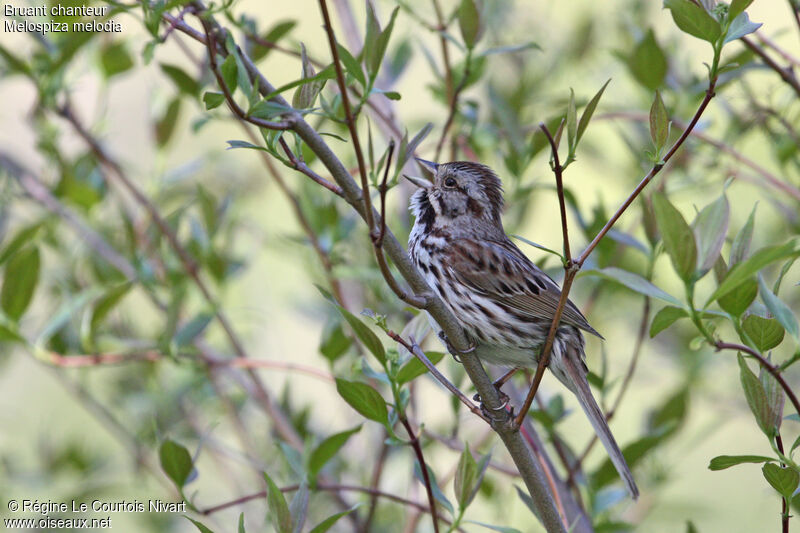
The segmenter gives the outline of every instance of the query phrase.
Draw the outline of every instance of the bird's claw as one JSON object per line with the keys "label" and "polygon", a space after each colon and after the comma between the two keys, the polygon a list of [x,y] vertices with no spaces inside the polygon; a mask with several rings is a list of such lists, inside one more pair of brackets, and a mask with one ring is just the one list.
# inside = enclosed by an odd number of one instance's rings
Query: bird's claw
{"label": "bird's claw", "polygon": [[[494,408],[489,407],[484,404],[480,395],[477,393],[473,396],[473,400],[480,403],[480,407],[483,414],[487,417],[493,420],[496,419],[496,415],[504,411],[509,405],[510,399],[508,395],[498,389],[498,393],[500,398],[501,403],[498,407]],[[509,410],[511,418],[514,416],[514,409],[512,405]]]}
{"label": "bird's claw", "polygon": [[454,358],[457,362],[461,363],[460,357],[461,355],[473,352],[476,348],[477,345],[473,342],[466,350],[460,351],[457,350],[453,347],[444,331],[440,330],[438,334],[440,338],[444,343],[448,351]]}

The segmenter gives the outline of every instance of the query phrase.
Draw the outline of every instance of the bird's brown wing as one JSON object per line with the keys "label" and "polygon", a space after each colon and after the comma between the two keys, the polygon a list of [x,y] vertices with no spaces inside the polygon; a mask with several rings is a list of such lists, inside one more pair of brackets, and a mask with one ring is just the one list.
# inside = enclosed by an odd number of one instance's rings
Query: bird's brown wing
{"label": "bird's brown wing", "polygon": [[[519,313],[534,319],[552,320],[560,299],[561,291],[558,285],[535,265],[509,239],[504,242],[490,241],[477,242],[465,239],[460,239],[453,242],[446,251],[448,268],[458,280],[483,295],[510,307]],[[600,334],[590,326],[587,320],[572,302],[568,301],[563,311],[561,323],[577,327],[602,338]]]}

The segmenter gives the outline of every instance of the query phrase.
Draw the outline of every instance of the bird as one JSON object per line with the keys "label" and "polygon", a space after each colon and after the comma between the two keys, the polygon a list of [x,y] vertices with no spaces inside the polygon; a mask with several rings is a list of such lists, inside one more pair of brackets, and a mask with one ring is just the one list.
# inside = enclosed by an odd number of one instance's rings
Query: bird
{"label": "bird", "polygon": [[[472,344],[487,347],[475,353],[485,362],[508,367],[535,367],[561,296],[559,285],[533,263],[506,235],[501,218],[504,202],[502,184],[495,172],[481,163],[466,161],[439,163],[416,159],[433,177],[433,182],[421,177],[403,175],[419,189],[410,197],[410,209],[415,219],[409,238],[409,255],[432,289],[456,317]],[[629,468],[590,389],[587,378],[584,331],[603,339],[573,303],[567,300],[552,347],[549,370],[575,395],[633,499],[638,497],[639,491]]]}

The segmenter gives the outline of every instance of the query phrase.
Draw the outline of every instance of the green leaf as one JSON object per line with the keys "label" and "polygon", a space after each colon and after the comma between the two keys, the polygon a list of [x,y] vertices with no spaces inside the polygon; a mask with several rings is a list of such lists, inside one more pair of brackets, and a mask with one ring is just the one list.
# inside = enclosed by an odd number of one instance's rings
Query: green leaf
{"label": "green leaf", "polygon": [[571,87],[570,90],[570,94],[567,111],[566,120],[568,145],[570,154],[574,154],[577,142],[577,116],[574,91]]}
{"label": "green leaf", "polygon": [[658,154],[665,145],[668,139],[669,127],[669,120],[668,115],[659,91],[656,90],[654,99],[650,109],[649,120],[651,138]]}
{"label": "green leaf", "polygon": [[662,236],[664,246],[678,275],[687,283],[691,281],[695,271],[697,251],[693,234],[690,228],[680,213],[669,201],[662,192],[653,194],[652,200],[658,226]]}
{"label": "green leaf", "polygon": [[200,84],[186,73],[180,68],[176,66],[162,63],[160,66],[163,73],[169,77],[181,92],[194,96],[198,95],[200,91]]}
{"label": "green leaf", "polygon": [[776,461],[774,459],[769,457],[754,455],[733,456],[723,455],[712,458],[707,469],[714,471],[722,470],[737,465],[747,463],[759,463]]}
{"label": "green leaf", "polygon": [[706,306],[716,299],[732,290],[749,278],[755,274],[762,268],[773,262],[781,260],[790,257],[796,257],[800,255],[800,238],[796,237],[781,245],[773,246],[760,249],[747,259],[731,267],[726,277],[707,301]]}
{"label": "green leaf", "polygon": [[244,521],[244,514],[243,512],[239,514],[238,529],[238,533],[246,533]]}
{"label": "green leaf", "polygon": [[730,20],[734,20],[740,13],[744,12],[747,8],[754,0],[732,0],[728,12],[728,16]]}
{"label": "green leaf", "polygon": [[203,101],[205,105],[205,110],[210,110],[215,108],[219,106],[225,101],[225,97],[222,93],[214,92],[205,92],[203,95]]}
{"label": "green leaf", "polygon": [[703,208],[697,216],[693,226],[698,252],[697,265],[698,277],[701,277],[711,269],[719,256],[727,234],[730,208],[726,197],[724,194],[715,201]]}
{"label": "green leaf", "polygon": [[457,14],[459,26],[463,40],[468,49],[473,49],[480,39],[483,33],[483,26],[481,18],[481,5],[480,0],[462,0]]}
{"label": "green leaf", "polygon": [[167,439],[161,445],[159,451],[159,456],[162,469],[175,484],[179,488],[183,487],[192,472],[193,466],[192,458],[187,449],[181,445],[171,440]]}
{"label": "green leaf", "polygon": [[264,471],[263,475],[267,484],[267,502],[269,510],[269,515],[278,533],[292,533],[293,526],[291,515],[283,494],[268,474]]}
{"label": "green leaf", "polygon": [[474,494],[473,488],[478,477],[479,471],[478,466],[471,453],[467,444],[466,445],[460,457],[455,474],[454,481],[454,490],[456,499],[461,510],[466,509],[471,501]]}
{"label": "green leaf", "polygon": [[737,354],[737,358],[740,369],[740,378],[748,404],[761,430],[771,439],[774,432],[773,417],[766,395],[764,388],[761,382],[749,368],[741,354]]}
{"label": "green leaf", "polygon": [[[315,101],[319,93],[323,88],[326,80],[318,80],[302,84],[295,92],[292,102],[292,107],[299,109],[305,109],[313,107]],[[301,43],[301,52],[302,74],[302,79],[310,79],[315,77],[316,73],[314,68],[307,56],[305,45]]]}
{"label": "green leaf", "polygon": [[[400,385],[407,383],[420,376],[428,372],[428,370],[418,358],[412,356],[400,369],[397,373],[395,380]],[[441,352],[429,352],[425,354],[431,362],[435,365],[439,363],[445,354]]]}
{"label": "green leaf", "polygon": [[371,80],[374,80],[378,73],[386,52],[395,21],[399,8],[398,6],[393,10],[388,24],[384,30],[380,32],[380,27],[373,9],[371,3],[367,2],[368,11],[367,28],[367,35],[365,39],[365,63]]}
{"label": "green leaf", "polygon": [[338,378],[337,377],[336,382],[337,391],[347,403],[363,416],[371,420],[384,424],[388,424],[388,411],[383,397],[374,389],[368,385],[358,382],[353,382]]}
{"label": "green leaf", "polygon": [[15,321],[20,319],[31,302],[39,278],[40,262],[40,256],[38,248],[33,246],[22,249],[11,257],[6,267],[0,292],[0,305],[8,317]]}
{"label": "green leaf", "polygon": [[360,64],[346,48],[340,44],[337,43],[337,47],[340,59],[345,68],[346,72],[355,78],[363,87],[367,87],[367,82]]}
{"label": "green leaf", "polygon": [[235,56],[229,53],[219,68],[220,70],[221,77],[229,93],[233,95],[237,88],[238,68]]}
{"label": "green leaf", "polygon": [[124,42],[120,41],[113,41],[103,46],[100,53],[100,63],[104,76],[108,78],[126,71],[134,66],[133,60],[128,52]]}
{"label": "green leaf", "polygon": [[246,141],[236,140],[229,140],[225,142],[227,142],[229,146],[228,149],[235,149],[239,148],[260,150],[262,151],[266,151],[266,148],[258,146]]}
{"label": "green leaf", "polygon": [[662,85],[664,79],[668,68],[666,56],[658,44],[652,29],[648,29],[644,37],[635,47],[632,54],[628,60],[628,65],[635,79],[648,89],[654,91]]}
{"label": "green leaf", "polygon": [[349,514],[355,510],[357,505],[349,509],[335,514],[325,519],[312,529],[309,533],[324,533],[328,531],[339,519]]}
{"label": "green leaf", "polygon": [[701,39],[707,41],[713,45],[721,34],[721,29],[720,25],[701,5],[690,0],[664,0],[663,4],[665,8],[670,9],[672,17],[679,29],[686,33]]}
{"label": "green leaf", "polygon": [[595,111],[604,91],[612,79],[609,79],[593,97],[586,106],[578,123],[577,130],[576,144],[579,143],[590,122],[592,116]]}
{"label": "green leaf", "polygon": [[41,229],[44,224],[43,222],[36,222],[19,230],[0,253],[0,266],[9,258],[25,245],[34,242],[40,229]]}
{"label": "green leaf", "polygon": [[206,328],[214,317],[214,314],[209,312],[201,312],[190,321],[180,328],[175,335],[173,341],[178,348],[185,347],[194,341]]}
{"label": "green leaf", "polygon": [[2,317],[0,317],[0,342],[8,342],[6,341],[26,343],[24,338],[18,332],[14,327],[8,324],[2,324]]}
{"label": "green leaf", "polygon": [[773,316],[796,341],[800,342],[800,330],[797,319],[789,307],[774,294],[766,285],[760,273],[758,276],[758,283],[760,290],[761,297],[767,308]]}
{"label": "green leaf", "polygon": [[762,26],[762,23],[755,23],[750,21],[748,14],[743,12],[738,15],[731,23],[726,34],[723,44],[725,44],[739,39],[744,36],[754,32]]}
{"label": "green leaf", "polygon": [[186,519],[193,523],[198,530],[202,533],[215,533],[210,529],[206,526],[200,522],[193,519],[185,515],[183,515]]}
{"label": "green leaf", "polygon": [[314,479],[324,466],[342,447],[352,435],[360,431],[362,426],[360,425],[353,429],[335,434],[322,441],[314,450],[311,454],[308,467],[310,476]]}
{"label": "green leaf", "polygon": [[679,300],[663,291],[641,276],[632,272],[626,271],[616,267],[608,267],[598,270],[588,270],[584,271],[579,275],[584,275],[599,276],[622,284],[634,291],[644,295],[654,297],[662,300],[677,307],[683,307],[683,303]]}
{"label": "green leaf", "polygon": [[768,463],[763,466],[762,471],[765,478],[774,489],[786,499],[791,499],[794,492],[800,483],[800,473],[793,469],[780,466],[772,463]]}
{"label": "green leaf", "polygon": [[[259,42],[275,44],[292,30],[297,25],[297,21],[293,20],[283,20],[277,22],[271,29],[267,31],[263,37]],[[273,49],[270,47],[261,45],[256,42],[250,55],[252,60],[256,62],[267,55]]]}
{"label": "green leaf", "polygon": [[323,336],[320,343],[319,350],[322,355],[331,362],[334,361],[344,354],[353,342],[351,338],[344,334],[341,325],[338,321],[330,322],[323,331]]}
{"label": "green leaf", "polygon": [[759,351],[765,352],[777,346],[783,341],[785,331],[782,325],[774,318],[765,318],[751,314],[746,317],[742,324],[743,330],[753,342]]}
{"label": "green leaf", "polygon": [[304,479],[295,493],[289,506],[289,510],[293,525],[291,533],[301,533],[308,514],[308,507],[310,496],[310,491],[307,483]]}
{"label": "green leaf", "polygon": [[90,325],[92,331],[96,330],[97,326],[103,321],[108,314],[127,294],[133,286],[131,282],[126,282],[109,289],[107,293],[94,304],[92,314]]}
{"label": "green leaf", "polygon": [[384,347],[380,340],[374,332],[356,316],[337,304],[337,308],[348,323],[355,334],[361,342],[375,357],[379,361],[381,365],[385,367],[386,363],[386,357]]}
{"label": "green leaf", "polygon": [[754,220],[757,204],[755,204],[745,224],[737,234],[732,243],[729,258],[729,266],[732,267],[736,264],[744,260],[748,254],[753,233],[754,227]]}
{"label": "green leaf", "polygon": [[722,309],[737,317],[741,316],[755,299],[758,293],[758,284],[755,278],[750,277],[736,288],[718,299],[718,303]]}
{"label": "green leaf", "polygon": [[689,316],[686,310],[681,308],[670,306],[664,306],[654,317],[651,324],[649,334],[651,338],[655,337],[657,334],[666,329],[679,319]]}
{"label": "green leaf", "polygon": [[161,147],[165,146],[174,133],[180,111],[181,101],[179,97],[175,97],[169,103],[162,117],[157,120],[155,124],[155,139],[158,146]]}

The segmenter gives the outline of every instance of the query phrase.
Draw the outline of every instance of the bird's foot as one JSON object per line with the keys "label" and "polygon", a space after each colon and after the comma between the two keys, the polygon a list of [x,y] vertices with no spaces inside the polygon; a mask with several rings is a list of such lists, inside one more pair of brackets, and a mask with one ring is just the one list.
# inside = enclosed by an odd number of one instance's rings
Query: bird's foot
{"label": "bird's foot", "polygon": [[510,418],[514,418],[514,410],[513,406],[509,406],[510,397],[497,387],[497,390],[501,404],[497,407],[493,408],[486,406],[482,400],[480,394],[476,393],[473,397],[473,401],[479,402],[482,413],[488,418],[492,420],[496,420],[498,414],[505,411],[508,406],[509,408]]}
{"label": "bird's foot", "polygon": [[472,343],[469,348],[463,351],[459,351],[454,348],[450,342],[447,336],[444,332],[440,330],[438,334],[440,338],[445,344],[448,351],[454,358],[457,362],[461,363],[460,357],[461,355],[473,352],[476,348],[476,344]]}

